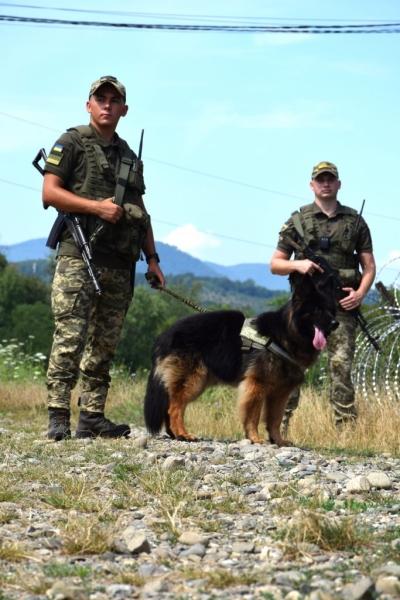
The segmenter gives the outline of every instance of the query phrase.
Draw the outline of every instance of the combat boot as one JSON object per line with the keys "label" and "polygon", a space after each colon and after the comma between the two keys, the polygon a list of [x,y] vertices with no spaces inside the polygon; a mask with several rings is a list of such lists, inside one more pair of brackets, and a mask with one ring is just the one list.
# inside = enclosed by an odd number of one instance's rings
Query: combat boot
{"label": "combat boot", "polygon": [[340,433],[344,430],[348,428],[350,430],[356,426],[357,420],[357,415],[351,414],[347,415],[335,415],[335,425],[338,432]]}
{"label": "combat boot", "polygon": [[48,438],[53,440],[58,441],[71,438],[70,417],[70,411],[66,409],[58,408],[49,408],[49,415]]}
{"label": "combat boot", "polygon": [[292,413],[288,411],[286,413],[285,411],[281,424],[281,435],[284,437],[286,437],[288,433],[290,419],[292,415]]}
{"label": "combat boot", "polygon": [[105,417],[103,413],[93,412],[81,411],[79,417],[76,433],[76,438],[80,439],[85,438],[93,438],[97,437],[114,438],[127,437],[131,432],[129,425],[125,424],[116,424]]}

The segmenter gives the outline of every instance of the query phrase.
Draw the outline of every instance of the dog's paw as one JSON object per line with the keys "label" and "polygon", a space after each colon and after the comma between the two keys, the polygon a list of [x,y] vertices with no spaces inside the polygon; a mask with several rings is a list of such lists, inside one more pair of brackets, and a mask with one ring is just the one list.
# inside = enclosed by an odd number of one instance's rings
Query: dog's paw
{"label": "dog's paw", "polygon": [[252,444],[265,444],[265,440],[262,439],[258,437],[251,437],[253,438],[249,438]]}
{"label": "dog's paw", "polygon": [[282,439],[279,441],[272,442],[278,445],[280,447],[293,447],[294,445],[291,441],[283,439]]}
{"label": "dog's paw", "polygon": [[194,442],[198,441],[196,436],[195,438],[195,436],[191,434],[187,434],[183,435],[181,434],[176,437],[177,440],[180,441]]}

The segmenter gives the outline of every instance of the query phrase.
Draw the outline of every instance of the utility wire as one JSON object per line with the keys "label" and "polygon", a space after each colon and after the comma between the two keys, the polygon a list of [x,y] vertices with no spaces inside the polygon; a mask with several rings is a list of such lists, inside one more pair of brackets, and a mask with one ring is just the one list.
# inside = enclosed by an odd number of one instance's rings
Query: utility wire
{"label": "utility wire", "polygon": [[[235,241],[268,248],[275,248],[275,246],[271,245],[229,236],[213,232],[202,230],[195,228],[198,232],[213,236],[214,237],[222,238]],[[30,190],[35,192],[39,194],[42,193],[40,189],[29,186],[8,180],[0,178],[0,182]],[[160,223],[166,225],[181,228],[182,224],[167,222],[153,218],[152,217],[152,222]]]}
{"label": "utility wire", "polygon": [[[259,16],[246,16],[210,15],[162,13],[146,13],[127,11],[119,11],[92,9],[81,9],[62,7],[48,7],[0,2],[0,6],[25,9],[44,10],[79,13],[94,14],[106,14],[112,16],[125,16],[145,18],[151,18],[174,19],[180,20],[185,19],[212,21],[216,21],[220,20],[227,21],[240,21],[244,22],[251,21],[255,21],[259,22],[264,21],[304,21],[304,18],[271,17]],[[307,18],[308,21],[315,22],[349,22],[349,19],[329,19],[325,18],[319,19],[311,18]],[[381,23],[390,22],[390,19],[374,19],[375,24],[380,25]],[[372,19],[352,19],[353,22],[367,23]]]}
{"label": "utility wire", "polygon": [[[269,193],[271,194],[307,202],[308,199],[298,196],[277,191],[232,179],[219,176],[194,169],[185,167],[157,159],[152,158],[145,156],[145,160],[168,166],[177,169],[214,179],[256,190]],[[0,115],[30,124],[40,128],[47,129],[59,133],[58,129],[47,127],[39,123],[33,122],[2,111],[0,111]],[[393,216],[384,215],[367,212],[367,214],[372,216],[390,220],[400,221],[400,219]],[[2,182],[22,187],[36,191],[39,191],[37,189],[4,179],[0,179]]]}
{"label": "utility wire", "polygon": [[0,21],[35,24],[56,25],[65,25],[91,27],[104,27],[111,28],[180,31],[243,33],[277,33],[320,34],[363,34],[400,33],[400,22],[364,24],[326,25],[232,25],[211,25],[205,24],[199,25],[189,24],[116,23],[110,22],[88,21],[25,17],[6,15],[0,15]]}

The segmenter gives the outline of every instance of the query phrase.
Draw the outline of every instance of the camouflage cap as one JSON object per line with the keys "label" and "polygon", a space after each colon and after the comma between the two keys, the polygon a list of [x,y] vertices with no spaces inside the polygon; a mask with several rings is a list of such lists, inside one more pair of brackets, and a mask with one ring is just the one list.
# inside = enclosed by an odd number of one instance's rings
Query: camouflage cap
{"label": "camouflage cap", "polygon": [[126,102],[126,90],[124,86],[118,81],[116,77],[112,76],[104,76],[94,82],[91,86],[89,94],[89,99],[103,84],[109,84],[115,87],[118,92],[124,99]]}
{"label": "camouflage cap", "polygon": [[337,167],[332,163],[325,161],[316,164],[313,168],[311,176],[311,179],[315,179],[317,176],[324,172],[326,172],[330,173],[336,177],[338,179],[339,179],[339,175]]}

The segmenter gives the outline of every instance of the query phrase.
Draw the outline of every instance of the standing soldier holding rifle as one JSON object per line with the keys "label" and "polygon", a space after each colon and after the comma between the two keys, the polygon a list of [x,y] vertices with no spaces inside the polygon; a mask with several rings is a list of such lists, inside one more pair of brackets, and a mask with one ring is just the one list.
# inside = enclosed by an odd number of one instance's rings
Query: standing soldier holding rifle
{"label": "standing soldier holding rifle", "polygon": [[78,438],[101,436],[115,438],[128,435],[130,431],[128,424],[115,424],[105,417],[105,405],[110,382],[110,368],[120,336],[125,317],[133,296],[135,264],[143,251],[150,270],[154,272],[160,284],[164,286],[164,278],[160,269],[150,219],[142,199],[145,190],[142,162],[116,133],[117,124],[128,112],[125,87],[113,76],[104,76],[92,84],[85,108],[90,115],[90,124],[71,128],[59,138],[50,151],[44,166],[43,204],[58,209],[59,217],[47,244],[54,248],[58,244],[57,263],[52,289],[52,308],[56,325],[47,375],[49,421],[48,438],[58,441],[71,436],[70,413],[71,390],[76,386],[79,373],[82,377],[82,389],[79,401],[80,411],[76,434]]}
{"label": "standing soldier holding rifle", "polygon": [[[270,261],[271,273],[288,276],[292,287],[301,275],[309,274],[319,280],[328,275],[329,271],[333,273],[338,284],[337,305],[337,318],[340,323],[339,328],[331,334],[327,344],[328,366],[330,377],[330,401],[334,411],[336,424],[339,428],[344,422],[356,421],[355,393],[351,377],[352,362],[354,357],[357,321],[362,325],[362,315],[359,308],[374,281],[376,270],[370,231],[364,219],[353,209],[342,205],[336,198],[341,186],[337,167],[329,162],[320,162],[313,168],[310,186],[314,193],[314,202],[293,213],[281,231],[278,245]],[[291,416],[299,402],[300,391],[298,388],[288,400],[283,425],[287,428]],[[376,341],[369,338],[374,347],[379,350]],[[294,251],[294,260],[289,259]]]}

